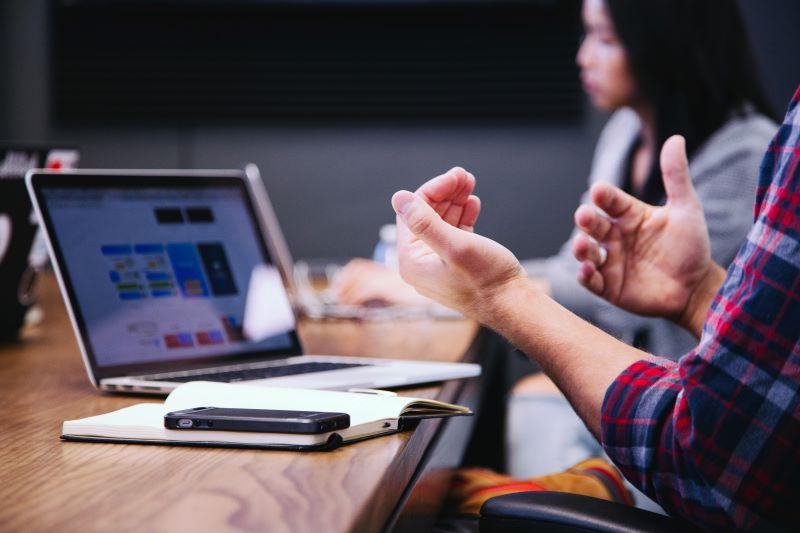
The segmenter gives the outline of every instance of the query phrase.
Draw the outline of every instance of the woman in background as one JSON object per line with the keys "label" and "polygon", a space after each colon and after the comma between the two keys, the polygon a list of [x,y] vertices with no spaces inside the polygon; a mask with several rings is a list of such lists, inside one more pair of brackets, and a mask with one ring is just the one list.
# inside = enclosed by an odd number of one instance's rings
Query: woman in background
{"label": "woman in background", "polygon": [[[713,259],[723,266],[730,263],[752,224],[752,208],[760,160],[777,127],[759,81],[737,0],[584,0],[582,13],[585,35],[577,56],[583,88],[596,109],[613,112],[598,141],[589,177],[589,184],[602,180],[610,182],[649,204],[663,204],[665,196],[657,158],[659,148],[675,133],[685,137],[695,187],[703,206],[709,230]],[[559,392],[541,373],[518,382],[509,402],[507,444],[509,475],[525,478],[561,470],[590,456],[600,454],[600,447]],[[683,354],[693,347],[697,340],[666,320],[641,317],[622,311],[592,295],[576,281],[578,266],[567,241],[557,255],[524,263],[529,275],[539,280],[559,303],[612,334],[655,355]],[[420,303],[421,298],[393,272],[363,260],[347,265],[337,285],[342,301],[358,304],[377,299],[393,303]]]}

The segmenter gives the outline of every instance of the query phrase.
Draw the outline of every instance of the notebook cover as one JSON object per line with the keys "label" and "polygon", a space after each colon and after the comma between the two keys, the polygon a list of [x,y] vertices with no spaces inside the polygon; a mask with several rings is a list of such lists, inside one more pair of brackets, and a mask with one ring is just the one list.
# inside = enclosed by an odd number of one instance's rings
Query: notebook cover
{"label": "notebook cover", "polygon": [[332,451],[342,446],[374,438],[401,432],[416,426],[416,423],[412,423],[412,427],[405,427],[401,429],[388,431],[356,438],[345,442],[339,433],[333,433],[325,443],[308,445],[272,444],[268,445],[193,441],[163,441],[140,439],[130,439],[84,436],[61,435],[59,439],[69,442],[86,442],[101,443],[182,446],[206,448],[225,448],[259,450],[314,452],[323,451]]}

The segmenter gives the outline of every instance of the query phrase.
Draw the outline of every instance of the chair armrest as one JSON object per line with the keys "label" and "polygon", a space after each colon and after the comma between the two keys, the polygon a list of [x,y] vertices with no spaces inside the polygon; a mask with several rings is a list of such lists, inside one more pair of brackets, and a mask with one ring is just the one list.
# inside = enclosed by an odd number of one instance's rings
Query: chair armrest
{"label": "chair armrest", "polygon": [[489,499],[481,508],[479,525],[481,533],[501,533],[531,531],[592,531],[613,533],[695,531],[694,527],[687,523],[667,516],[625,505],[586,496],[566,493],[533,491],[509,494]]}

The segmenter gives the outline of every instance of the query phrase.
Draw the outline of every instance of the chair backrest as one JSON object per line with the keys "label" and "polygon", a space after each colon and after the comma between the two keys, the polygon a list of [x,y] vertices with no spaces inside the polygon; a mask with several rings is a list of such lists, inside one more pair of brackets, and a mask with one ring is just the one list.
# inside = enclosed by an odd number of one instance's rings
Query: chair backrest
{"label": "chair backrest", "polygon": [[481,533],[503,533],[527,531],[549,531],[553,532],[578,531],[592,531],[608,533],[641,533],[682,532],[696,531],[694,527],[683,521],[663,515],[621,504],[581,495],[553,492],[521,492],[496,497],[489,500],[482,506],[479,524]]}

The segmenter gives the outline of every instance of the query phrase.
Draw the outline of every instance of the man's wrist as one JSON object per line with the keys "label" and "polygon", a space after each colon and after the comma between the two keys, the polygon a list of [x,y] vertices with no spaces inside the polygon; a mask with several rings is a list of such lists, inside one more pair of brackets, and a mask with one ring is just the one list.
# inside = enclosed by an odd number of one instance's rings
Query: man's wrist
{"label": "man's wrist", "polygon": [[504,323],[508,322],[511,317],[508,315],[522,310],[518,302],[522,299],[526,299],[539,293],[535,285],[525,274],[512,278],[494,287],[482,295],[478,302],[475,317],[478,321],[496,330],[502,329]]}
{"label": "man's wrist", "polygon": [[677,321],[679,325],[683,327],[699,338],[702,332],[703,325],[711,304],[713,300],[716,296],[726,277],[725,270],[715,263],[711,262],[710,266],[703,278],[690,296],[689,301],[684,311]]}

